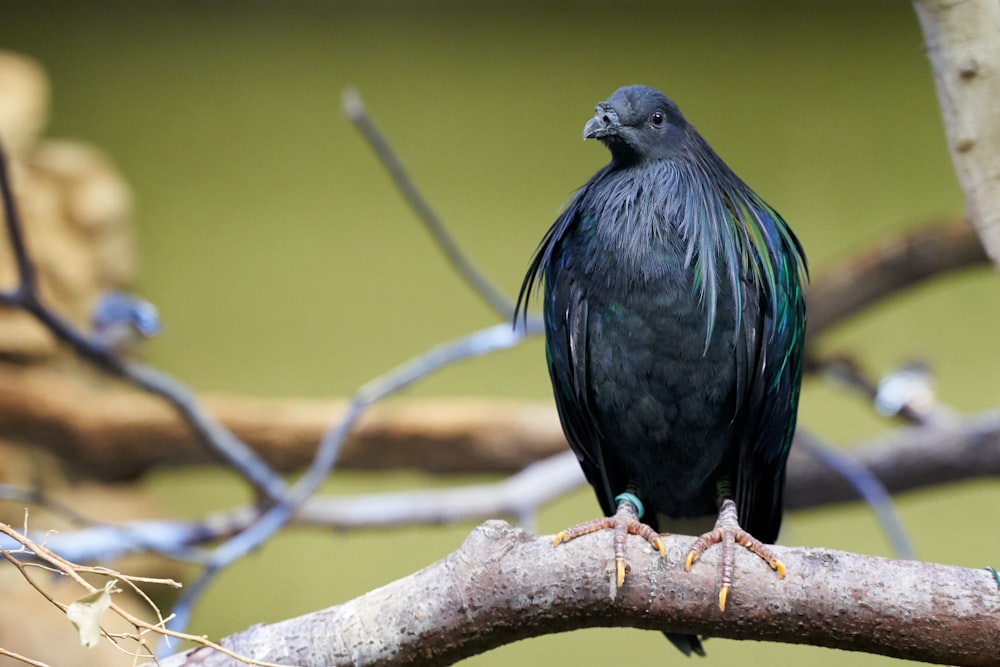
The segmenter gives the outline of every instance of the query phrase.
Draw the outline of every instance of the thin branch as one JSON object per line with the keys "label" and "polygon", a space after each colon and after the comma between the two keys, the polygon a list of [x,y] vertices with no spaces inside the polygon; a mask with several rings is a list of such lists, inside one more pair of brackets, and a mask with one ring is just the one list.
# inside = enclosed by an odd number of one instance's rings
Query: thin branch
{"label": "thin branch", "polygon": [[889,539],[893,555],[897,558],[912,560],[916,559],[916,554],[893,502],[891,495],[879,479],[851,453],[842,451],[835,447],[824,443],[800,428],[796,433],[796,447],[837,474],[853,488],[857,498],[861,499],[872,509],[884,532]]}
{"label": "thin branch", "polygon": [[[449,524],[461,521],[482,521],[490,518],[513,517],[523,527],[530,528],[536,513],[543,506],[585,482],[574,455],[568,450],[549,459],[532,464],[520,472],[495,483],[426,490],[345,496],[311,496],[291,517],[289,525],[341,530],[383,528],[413,525]],[[69,561],[78,562],[109,561],[131,554],[155,552],[174,557],[178,554],[192,555],[188,560],[204,564],[209,559],[203,554],[196,559],[193,547],[227,539],[247,529],[260,517],[260,509],[254,505],[216,512],[196,521],[141,520],[50,534],[44,537],[47,548]],[[15,549],[18,542],[0,540],[0,549]],[[30,551],[18,554],[23,558],[32,556]]]}
{"label": "thin branch", "polygon": [[[43,543],[52,551],[67,561],[76,563],[105,562],[131,554],[158,553],[176,559],[194,563],[204,563],[208,556],[194,547],[230,537],[236,529],[244,529],[253,522],[251,517],[238,525],[231,525],[228,533],[212,533],[202,521],[140,520],[110,525],[97,525],[81,529],[56,532],[44,535],[32,534],[31,539]],[[0,537],[0,549],[13,550],[17,541],[9,536],[6,540]],[[24,558],[32,556],[31,552],[17,552],[17,556]],[[259,509],[255,509],[253,516],[259,515]]]}
{"label": "thin branch", "polygon": [[512,321],[514,314],[514,303],[499,290],[464,254],[444,224],[412,181],[388,140],[378,128],[365,107],[358,91],[353,88],[344,88],[342,95],[342,106],[349,120],[354,124],[389,174],[401,195],[441,249],[448,261],[459,274],[504,321]]}
{"label": "thin branch", "polygon": [[218,456],[226,465],[244,476],[263,497],[270,500],[280,498],[285,489],[285,484],[279,475],[251,448],[227,429],[200,404],[197,399],[185,386],[158,370],[138,364],[127,364],[124,368],[124,376],[135,385],[161,398],[174,407],[199,436],[202,442],[207,445],[210,452]]}
{"label": "thin branch", "polygon": [[149,368],[126,362],[109,346],[79,330],[76,326],[46,306],[39,293],[35,269],[23,238],[23,228],[15,202],[6,163],[8,158],[0,144],[0,197],[2,197],[6,228],[17,266],[19,282],[13,291],[0,290],[0,303],[26,311],[32,315],[56,338],[70,347],[79,357],[88,361],[103,371],[131,382],[135,386],[167,400],[190,425],[208,447],[233,469],[243,475],[266,499],[277,499],[284,490],[284,483],[280,476],[268,467],[253,450],[229,432],[201,407],[185,388],[164,374]]}
{"label": "thin branch", "polygon": [[514,517],[522,527],[530,529],[535,514],[541,507],[585,483],[575,455],[568,451],[527,466],[524,470],[496,483],[427,490],[351,496],[314,497],[302,507],[296,518],[297,523],[342,529],[383,528],[419,524],[449,524],[459,521],[482,521],[490,518]]}
{"label": "thin branch", "polygon": [[13,556],[7,549],[0,550],[0,555],[14,566],[20,573],[25,580],[41,595],[49,602],[64,612],[67,606],[57,601],[41,586],[37,583],[27,570],[27,565]]}
{"label": "thin branch", "polygon": [[9,294],[5,291],[0,291],[0,296],[5,304],[10,305],[17,300],[36,293],[37,287],[37,281],[34,265],[30,260],[27,251],[22,228],[20,224],[7,163],[7,154],[0,142],[0,198],[2,202],[6,229],[18,272],[18,286],[13,294]]}
{"label": "thin branch", "polygon": [[35,667],[52,667],[47,663],[32,659],[22,655],[0,647],[0,655],[9,657],[13,659]]}
{"label": "thin branch", "polygon": [[41,487],[27,489],[13,486],[8,484],[0,484],[0,501],[15,501],[24,505],[43,506],[49,511],[58,516],[62,517],[71,523],[82,526],[88,526],[97,525],[101,523],[82,514],[68,504],[60,501],[45,489]]}
{"label": "thin branch", "polygon": [[[19,533],[6,524],[0,523],[0,532],[15,540],[40,561],[50,564],[58,573],[71,579],[87,592],[92,593],[98,590],[79,574],[87,572],[126,581],[134,588],[137,581],[180,587],[174,580],[130,576],[107,568],[97,568],[78,565],[64,558],[26,535]],[[153,605],[159,622],[150,623],[112,602],[108,609],[134,627],[138,634],[125,636],[144,646],[143,633],[148,632],[196,643],[202,648],[209,648],[241,664],[247,664],[259,667],[289,667],[289,665],[244,656],[204,637],[173,631],[164,627],[164,620],[158,609]],[[61,611],[65,612],[67,606],[55,600],[43,590],[39,586],[27,572],[26,567],[5,550],[0,552],[7,560],[13,563],[31,585]],[[151,606],[153,602],[143,593],[143,597]]]}
{"label": "thin branch", "polygon": [[324,435],[311,465],[281,500],[259,514],[251,524],[212,551],[198,580],[188,588],[174,606],[174,619],[171,624],[173,629],[186,627],[195,602],[222,570],[262,544],[288,523],[294,513],[311,496],[326,478],[337,460],[344,442],[357,421],[372,404],[453,363],[517,345],[524,337],[524,327],[513,328],[505,323],[481,330],[447,343],[441,344],[363,386],[349,404],[345,415]]}
{"label": "thin branch", "polygon": [[[894,560],[821,549],[774,547],[788,571],[783,581],[744,549],[737,553],[738,582],[724,615],[716,608],[718,550],[709,551],[688,574],[682,568],[691,539],[672,535],[664,539],[667,555],[663,560],[639,538],[629,537],[628,554],[631,570],[623,589],[609,591],[611,534],[591,535],[553,549],[550,537],[536,538],[496,520],[479,526],[456,552],[423,570],[346,603],[294,619],[254,627],[221,641],[233,650],[267,660],[294,660],[302,667],[317,665],[445,665],[519,639],[584,627],[622,626],[734,638],[809,644],[946,664],[978,667],[994,665],[1000,650],[1000,595],[989,571]],[[163,667],[231,665],[229,661],[196,649],[163,660]]]}

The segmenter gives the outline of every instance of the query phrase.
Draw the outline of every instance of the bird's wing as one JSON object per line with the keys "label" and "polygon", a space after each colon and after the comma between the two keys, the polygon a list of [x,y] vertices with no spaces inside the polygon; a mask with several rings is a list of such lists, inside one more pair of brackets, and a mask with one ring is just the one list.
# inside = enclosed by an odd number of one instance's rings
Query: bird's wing
{"label": "bird's wing", "polygon": [[569,444],[577,456],[587,479],[595,491],[603,511],[608,515],[614,512],[614,489],[625,486],[609,479],[608,462],[604,454],[604,438],[595,417],[589,379],[588,324],[589,310],[585,294],[576,281],[565,276],[561,279],[547,282],[545,305],[547,327],[546,353],[557,407]]}
{"label": "bird's wing", "polygon": [[741,389],[742,438],[734,493],[742,526],[764,542],[775,542],[780,527],[785,464],[794,434],[802,367],[805,308],[802,286],[805,266],[801,248],[779,215],[756,197],[752,211],[763,234],[764,247],[758,250],[770,253],[770,267],[744,279],[743,318],[738,356],[745,371]]}
{"label": "bird's wing", "polygon": [[616,485],[609,477],[600,428],[594,417],[593,400],[589,387],[588,368],[588,324],[589,312],[586,295],[580,284],[573,277],[574,268],[562,246],[568,234],[579,222],[581,197],[579,193],[548,231],[537,249],[519,293],[517,313],[524,312],[531,292],[544,278],[545,290],[546,353],[557,408],[568,442],[578,458],[586,478],[594,489],[605,514],[613,514],[615,505],[613,489],[625,484]]}

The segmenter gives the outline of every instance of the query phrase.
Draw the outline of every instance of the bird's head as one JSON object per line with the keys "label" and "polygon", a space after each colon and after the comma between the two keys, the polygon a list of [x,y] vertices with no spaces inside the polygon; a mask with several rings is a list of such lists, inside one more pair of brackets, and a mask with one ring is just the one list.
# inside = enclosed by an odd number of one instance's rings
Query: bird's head
{"label": "bird's head", "polygon": [[610,149],[615,159],[628,162],[641,161],[645,159],[668,159],[677,155],[680,151],[689,126],[675,103],[658,90],[645,86],[633,85],[620,88],[605,101],[597,104],[594,117],[587,122],[583,131],[583,139],[598,139]]}

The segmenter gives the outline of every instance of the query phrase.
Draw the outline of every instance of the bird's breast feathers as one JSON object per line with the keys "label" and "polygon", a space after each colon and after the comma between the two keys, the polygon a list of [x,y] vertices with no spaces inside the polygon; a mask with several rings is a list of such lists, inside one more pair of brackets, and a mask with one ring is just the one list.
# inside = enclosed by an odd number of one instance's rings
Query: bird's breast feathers
{"label": "bird's breast feathers", "polygon": [[[682,169],[668,162],[643,168],[611,171],[589,183],[577,196],[572,208],[575,212],[575,223],[568,227],[560,243],[562,258],[559,264],[585,285],[587,291],[598,291],[615,299],[630,301],[638,299],[653,305],[682,308],[686,305],[714,315],[720,290],[717,286],[736,267],[722,268],[721,247],[711,239],[720,233],[710,227],[716,223],[703,213],[708,195],[699,191],[694,196]],[[657,295],[653,302],[648,301],[650,293]],[[706,285],[712,300],[706,301]]]}

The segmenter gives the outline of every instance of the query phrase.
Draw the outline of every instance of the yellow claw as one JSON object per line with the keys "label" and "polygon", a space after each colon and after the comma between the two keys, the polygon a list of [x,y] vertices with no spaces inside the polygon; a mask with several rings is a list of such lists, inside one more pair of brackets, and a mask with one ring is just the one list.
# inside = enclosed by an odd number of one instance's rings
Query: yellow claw
{"label": "yellow claw", "polygon": [[691,551],[688,555],[685,564],[685,571],[689,572],[692,565],[696,557],[695,551]]}
{"label": "yellow claw", "polygon": [[565,540],[565,530],[555,535],[553,542],[553,547],[557,547],[559,544]]}
{"label": "yellow claw", "polygon": [[665,548],[663,544],[661,538],[657,537],[654,545],[662,558],[665,558]]}
{"label": "yellow claw", "polygon": [[775,561],[774,568],[779,574],[779,578],[783,579],[785,576],[785,567],[781,561]]}
{"label": "yellow claw", "polygon": [[729,586],[724,586],[720,588],[719,597],[719,607],[721,612],[725,612],[726,603],[728,595],[729,590]]}
{"label": "yellow claw", "polygon": [[626,567],[624,561],[616,561],[617,588],[621,588],[625,578],[626,571]]}

